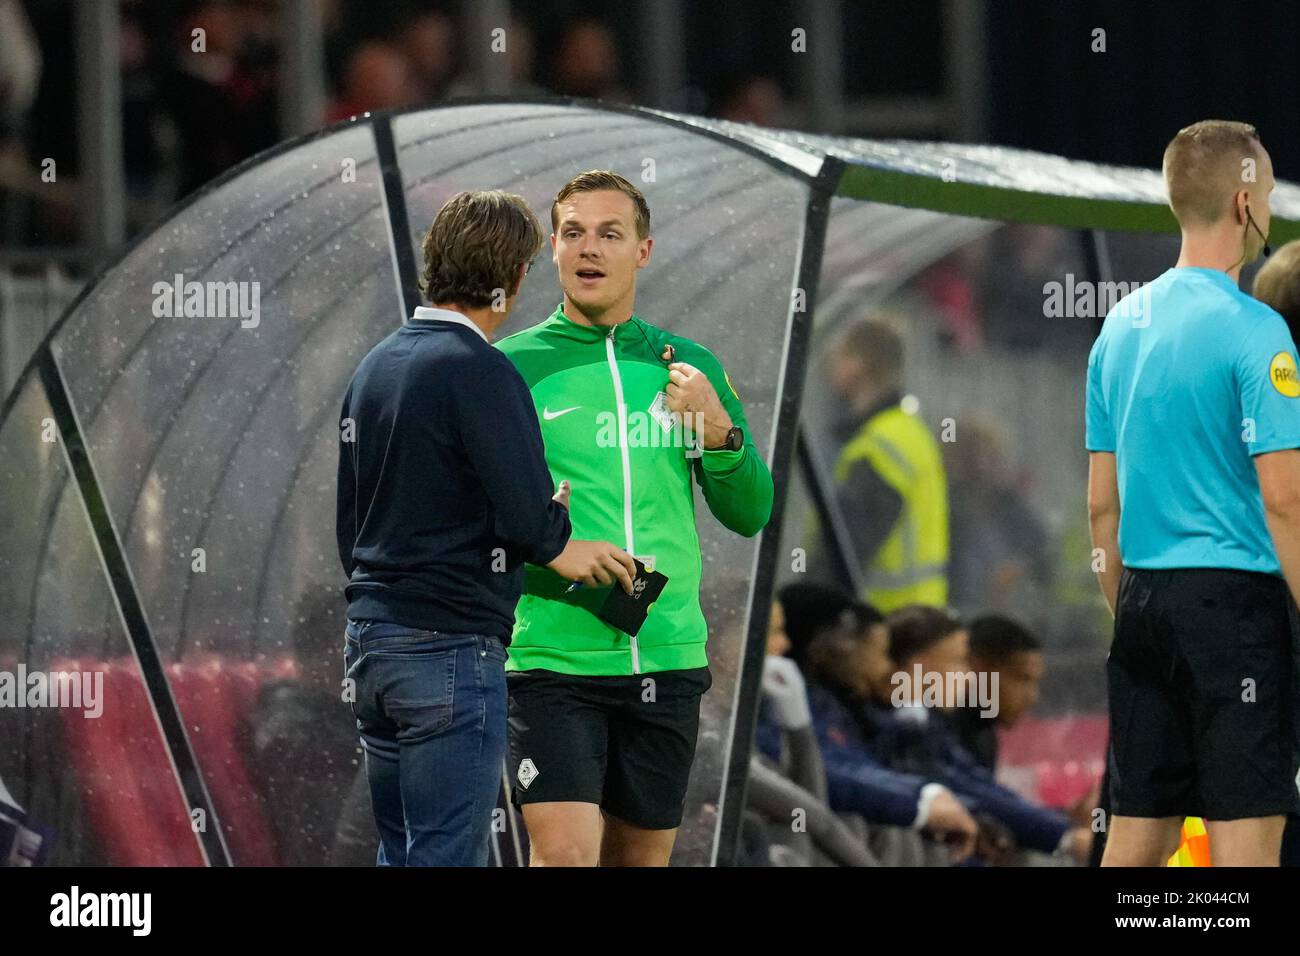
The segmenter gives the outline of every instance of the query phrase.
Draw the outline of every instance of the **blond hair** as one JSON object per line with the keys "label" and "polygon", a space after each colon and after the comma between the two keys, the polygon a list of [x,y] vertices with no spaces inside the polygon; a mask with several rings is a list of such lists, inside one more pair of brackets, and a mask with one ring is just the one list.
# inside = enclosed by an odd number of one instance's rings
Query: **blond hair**
{"label": "blond hair", "polygon": [[1293,240],[1275,251],[1256,274],[1252,288],[1252,296],[1274,309],[1294,328],[1300,325],[1300,240]]}
{"label": "blond hair", "polygon": [[1183,227],[1214,224],[1231,212],[1233,195],[1253,180],[1246,177],[1247,169],[1253,170],[1260,155],[1260,142],[1256,128],[1247,123],[1219,120],[1204,120],[1180,130],[1165,150],[1162,166],[1168,192],[1169,204],[1177,220]]}

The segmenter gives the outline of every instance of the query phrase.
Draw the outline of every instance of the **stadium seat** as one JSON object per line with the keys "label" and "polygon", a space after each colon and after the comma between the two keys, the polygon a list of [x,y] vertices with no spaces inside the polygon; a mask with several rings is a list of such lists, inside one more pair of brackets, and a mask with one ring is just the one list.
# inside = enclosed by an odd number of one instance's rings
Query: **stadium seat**
{"label": "stadium seat", "polygon": [[272,866],[278,863],[277,845],[264,813],[260,794],[243,754],[248,721],[263,674],[255,663],[230,663],[215,655],[168,665],[168,675],[209,792],[224,829],[224,835],[236,865]]}
{"label": "stadium seat", "polygon": [[186,806],[164,747],[135,660],[128,658],[104,663],[88,659],[64,659],[53,662],[52,669],[73,672],[97,670],[104,672],[103,713],[92,720],[73,708],[59,709],[65,745],[91,826],[97,836],[107,865],[175,866],[202,865],[203,859],[189,822]]}
{"label": "stadium seat", "polygon": [[1065,807],[1084,797],[1103,771],[1108,735],[1106,715],[1077,714],[1060,717],[1044,718],[1026,717],[1013,728],[999,733],[999,774],[1017,778],[1026,772],[1032,781],[1028,796],[1048,806]]}
{"label": "stadium seat", "polygon": [[[68,659],[56,660],[52,669],[69,671],[96,670],[104,672],[104,712],[98,719],[86,719],[78,709],[61,708],[60,725],[89,819],[109,865],[200,866],[204,860],[191,828],[188,811],[160,736],[155,717],[134,657],[105,661]],[[275,865],[280,861],[276,843],[245,755],[251,715],[264,681],[291,678],[297,673],[294,660],[285,658],[255,662],[229,662],[214,654],[168,665],[167,676],[233,859],[237,865]]]}

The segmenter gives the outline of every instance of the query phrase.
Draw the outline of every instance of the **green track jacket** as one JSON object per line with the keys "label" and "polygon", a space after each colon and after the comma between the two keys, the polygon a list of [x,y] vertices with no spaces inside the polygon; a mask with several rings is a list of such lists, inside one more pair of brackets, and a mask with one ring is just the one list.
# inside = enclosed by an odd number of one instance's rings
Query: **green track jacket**
{"label": "green track jacket", "polygon": [[[609,589],[582,588],[566,594],[569,583],[549,569],[526,564],[524,592],[517,609],[508,670],[544,669],[573,675],[610,676],[706,667],[706,622],[700,607],[701,555],[695,519],[692,473],[700,484],[709,509],[725,527],[748,538],[758,533],[769,520],[774,492],[770,472],[752,442],[740,400],[718,360],[703,346],[649,325],[635,317],[613,328],[584,326],[567,319],[561,306],[544,322],[499,341],[498,347],[512,360],[530,389],[541,427],[548,464],[555,484],[570,480],[573,539],[607,540],[621,547],[670,579],[635,639],[595,617]],[[707,375],[734,423],[745,430],[745,445],[740,451],[694,449],[664,404],[669,371],[660,357],[666,343],[674,347],[676,360],[693,365]]]}

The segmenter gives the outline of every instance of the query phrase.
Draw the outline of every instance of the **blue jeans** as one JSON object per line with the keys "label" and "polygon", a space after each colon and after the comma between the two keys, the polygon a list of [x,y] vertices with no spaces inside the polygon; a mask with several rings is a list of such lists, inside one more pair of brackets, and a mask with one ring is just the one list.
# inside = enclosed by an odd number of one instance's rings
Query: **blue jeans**
{"label": "blue jeans", "polygon": [[345,675],[354,682],[353,710],[365,755],[373,809],[381,843],[377,859],[379,866],[486,866],[491,824],[501,782],[507,727],[506,651],[500,640],[493,636],[431,632],[383,622],[349,620],[346,632]]}

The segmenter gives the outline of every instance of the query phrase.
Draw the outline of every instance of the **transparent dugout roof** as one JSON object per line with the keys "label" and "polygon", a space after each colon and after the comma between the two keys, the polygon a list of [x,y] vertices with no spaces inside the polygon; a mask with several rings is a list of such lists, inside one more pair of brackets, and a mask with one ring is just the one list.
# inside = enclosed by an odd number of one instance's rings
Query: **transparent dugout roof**
{"label": "transparent dugout roof", "polygon": [[[1157,174],[998,148],[856,140],[773,131],[641,109],[547,100],[468,103],[357,119],[257,156],[190,198],[93,281],[46,341],[0,416],[0,434],[30,435],[51,402],[66,402],[91,469],[73,481],[36,445],[16,474],[7,455],[0,566],[18,570],[5,584],[27,596],[4,615],[2,648],[12,658],[37,641],[82,645],[91,630],[102,645],[84,652],[106,662],[147,641],[157,650],[157,666],[174,687],[195,679],[185,667],[241,668],[218,715],[189,683],[175,698],[206,786],[238,823],[224,822],[233,862],[251,862],[232,826],[256,835],[276,795],[257,812],[222,791],[260,777],[247,737],[267,686],[287,679],[336,698],[341,659],[342,579],[334,543],[335,419],[350,374],[366,351],[401,323],[413,304],[421,235],[441,203],[460,189],[501,188],[522,194],[544,223],[557,188],[581,170],[611,167],[639,184],[651,205],[655,250],[638,288],[638,314],[713,349],[739,388],[757,443],[785,494],[807,353],[823,328],[890,296],[911,274],[996,226],[986,217],[1094,228],[1167,230]],[[711,864],[733,839],[780,535],[745,540],[725,532],[697,497],[706,573],[702,591],[715,682],[705,702],[698,756],[675,863]],[[89,494],[88,483],[101,496],[127,576],[108,579],[73,548],[33,547],[33,540],[57,538]],[[502,335],[544,319],[560,299],[545,251]],[[341,746],[304,766],[321,766],[315,786],[341,802],[358,765]],[[1300,221],[1300,189],[1278,184],[1273,234],[1286,239]],[[30,774],[41,753],[4,754],[3,776]],[[46,582],[67,577],[74,558],[85,585],[52,598]],[[133,592],[144,615],[127,627],[118,614],[123,589]],[[301,834],[287,833],[272,862],[293,860]],[[341,702],[329,725],[346,741],[350,716]],[[316,841],[335,821],[322,817],[304,822]],[[217,722],[240,739],[213,741]]]}

